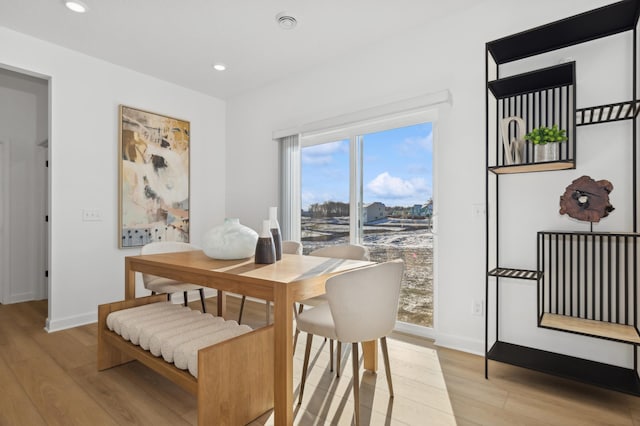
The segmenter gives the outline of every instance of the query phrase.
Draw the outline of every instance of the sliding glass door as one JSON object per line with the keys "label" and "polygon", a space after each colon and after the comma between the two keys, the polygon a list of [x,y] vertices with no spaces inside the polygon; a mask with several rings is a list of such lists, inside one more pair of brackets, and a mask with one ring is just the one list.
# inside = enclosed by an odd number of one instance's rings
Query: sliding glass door
{"label": "sliding glass door", "polygon": [[433,243],[431,220],[433,209],[432,186],[432,122],[352,135],[347,139],[302,147],[302,195],[302,241],[306,253],[323,246],[350,242],[364,245],[369,248],[372,260],[380,262],[398,258],[404,259],[406,267],[398,313],[398,321],[426,327],[433,327]]}

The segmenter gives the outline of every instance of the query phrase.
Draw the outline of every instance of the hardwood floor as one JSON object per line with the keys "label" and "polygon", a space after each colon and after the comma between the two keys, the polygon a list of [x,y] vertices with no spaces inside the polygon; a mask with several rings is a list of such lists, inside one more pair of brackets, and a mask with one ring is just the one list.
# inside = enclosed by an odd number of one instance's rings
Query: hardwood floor
{"label": "hardwood floor", "polygon": [[[640,425],[640,398],[625,395],[498,363],[490,363],[491,379],[486,381],[483,376],[483,361],[481,357],[433,346],[431,342],[402,335],[394,335],[388,339],[395,398],[389,399],[383,367],[379,374],[361,373],[361,424],[380,425]],[[0,306],[0,425],[196,425],[196,399],[172,383],[136,362],[101,372],[96,371],[96,324],[48,334],[43,329],[47,306],[45,301]],[[315,337],[309,376],[302,405],[296,410],[296,425],[350,425],[353,421],[350,345],[344,345],[341,379],[329,372],[328,343]],[[243,322],[259,327],[264,321],[264,304],[247,301]],[[305,339],[303,335],[296,349],[294,364],[296,403]],[[230,319],[237,319],[238,300],[230,297],[228,305]],[[270,412],[250,424],[254,426],[274,423]],[[215,299],[207,299],[207,308],[215,313]],[[191,307],[198,308],[199,300]]]}

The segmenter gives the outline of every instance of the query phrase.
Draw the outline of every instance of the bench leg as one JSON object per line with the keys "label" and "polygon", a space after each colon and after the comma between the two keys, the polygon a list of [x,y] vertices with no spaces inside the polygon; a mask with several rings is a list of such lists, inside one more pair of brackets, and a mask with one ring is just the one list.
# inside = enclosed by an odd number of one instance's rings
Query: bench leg
{"label": "bench leg", "polygon": [[273,396],[274,380],[273,368],[274,362],[274,326],[268,326],[200,350],[198,356],[198,425],[234,426],[249,423],[272,408],[274,404]]}

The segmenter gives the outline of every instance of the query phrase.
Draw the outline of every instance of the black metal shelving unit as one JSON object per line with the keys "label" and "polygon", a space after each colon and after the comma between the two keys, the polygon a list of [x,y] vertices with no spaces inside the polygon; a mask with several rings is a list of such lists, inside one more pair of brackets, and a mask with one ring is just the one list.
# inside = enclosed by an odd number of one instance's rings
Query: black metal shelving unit
{"label": "black metal shelving unit", "polygon": [[[640,0],[625,0],[487,43],[485,56],[486,92],[486,237],[485,326],[485,378],[489,377],[489,359],[640,396],[640,378],[638,368],[638,348],[640,344],[640,282],[638,269],[640,237],[637,227],[637,121],[640,105],[637,94],[637,26],[640,13]],[[576,162],[576,127],[606,123],[632,119],[632,222],[630,232],[608,233],[549,231],[538,231],[538,259],[536,271],[501,266],[499,246],[499,199],[500,177],[508,174],[573,169],[579,166]],[[628,31],[632,31],[632,93],[628,100],[611,104],[576,108],[576,75],[578,64],[571,62],[502,78],[499,67],[507,63]],[[538,327],[629,344],[633,354],[634,368],[624,368],[501,341],[499,310],[501,281],[515,279],[537,281],[537,321]],[[567,130],[567,141],[555,161],[537,162],[531,144],[525,142],[519,159],[508,158],[502,141],[500,121],[514,116],[521,117],[528,131],[535,127],[556,125]],[[495,341],[489,341],[489,319],[491,310],[495,311]],[[512,141],[517,129],[510,127],[505,129],[505,139]],[[489,301],[490,287],[495,284],[495,301]],[[495,79],[489,79],[491,60],[495,66]],[[490,100],[495,102],[495,111],[490,109]],[[495,241],[489,234],[493,225]],[[496,121],[490,123],[490,110]],[[496,211],[490,211],[491,200]]]}

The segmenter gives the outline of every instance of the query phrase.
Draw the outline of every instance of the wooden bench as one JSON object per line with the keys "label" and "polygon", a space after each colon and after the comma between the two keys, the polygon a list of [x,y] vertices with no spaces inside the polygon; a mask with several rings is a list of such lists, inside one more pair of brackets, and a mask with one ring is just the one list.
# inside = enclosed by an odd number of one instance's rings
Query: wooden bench
{"label": "wooden bench", "polygon": [[100,371],[132,361],[136,360],[172,381],[197,397],[198,413],[198,425],[245,425],[273,408],[274,368],[274,333],[273,326],[264,327],[202,349],[198,350],[198,375],[197,379],[188,372],[178,369],[174,365],[127,341],[107,327],[106,320],[109,313],[142,305],[166,301],[166,294],[146,297],[100,305],[98,309],[98,338],[97,367]]}

